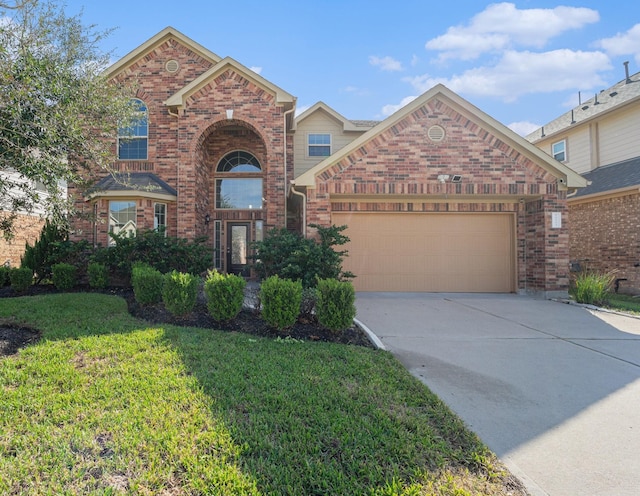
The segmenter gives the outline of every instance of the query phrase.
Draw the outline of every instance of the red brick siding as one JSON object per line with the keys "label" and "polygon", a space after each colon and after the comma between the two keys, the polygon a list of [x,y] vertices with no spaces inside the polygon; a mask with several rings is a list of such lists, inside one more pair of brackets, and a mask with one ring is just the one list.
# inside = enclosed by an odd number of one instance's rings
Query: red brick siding
{"label": "red brick siding", "polygon": [[620,290],[636,293],[640,293],[640,267],[636,266],[640,261],[640,194],[634,193],[589,202],[569,204],[569,216],[571,229],[570,238],[570,260],[579,262],[582,268],[603,272],[616,271],[616,277],[629,279],[620,283]]}
{"label": "red brick siding", "polygon": [[[14,235],[10,240],[6,240],[4,236],[0,236],[0,265],[7,263],[12,267],[19,267],[21,259],[25,251],[26,243],[33,245],[38,238],[44,225],[44,220],[37,216],[21,215],[17,215],[14,224]],[[5,215],[1,211],[0,216]]]}

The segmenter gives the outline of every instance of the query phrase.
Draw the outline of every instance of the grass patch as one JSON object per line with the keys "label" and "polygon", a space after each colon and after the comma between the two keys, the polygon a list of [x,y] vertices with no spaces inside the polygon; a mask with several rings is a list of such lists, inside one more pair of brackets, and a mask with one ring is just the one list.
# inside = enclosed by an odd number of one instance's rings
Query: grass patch
{"label": "grass patch", "polygon": [[612,309],[619,310],[636,314],[640,314],[640,298],[629,295],[616,293],[611,293],[607,295],[605,302],[606,307]]}
{"label": "grass patch", "polygon": [[59,294],[46,296],[0,299],[0,318],[42,329],[43,340],[0,362],[0,494],[296,494],[444,495],[519,494],[517,485],[483,444],[443,404],[386,352],[334,344],[264,339],[242,334],[173,326],[151,327],[129,316],[123,299],[99,294]]}

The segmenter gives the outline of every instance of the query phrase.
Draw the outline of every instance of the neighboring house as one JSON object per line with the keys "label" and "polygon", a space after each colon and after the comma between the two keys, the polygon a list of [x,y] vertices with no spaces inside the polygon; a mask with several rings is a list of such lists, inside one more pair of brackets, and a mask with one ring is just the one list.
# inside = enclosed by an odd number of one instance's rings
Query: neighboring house
{"label": "neighboring house", "polygon": [[263,238],[268,229],[286,227],[314,236],[312,224],[349,226],[345,233],[351,240],[345,266],[356,274],[356,290],[397,291],[534,292],[546,295],[567,294],[569,265],[566,192],[587,185],[583,178],[440,84],[380,123],[348,120],[321,102],[294,118],[296,98],[234,60],[219,57],[169,26],[108,69],[108,76],[116,81],[135,80],[140,118],[135,126],[115,142],[117,178],[96,177],[98,185],[76,197],[80,210],[94,214],[95,222],[77,219],[76,236],[107,246],[109,230],[166,228],[168,235],[191,239],[205,235],[214,251],[214,265],[223,271],[245,273],[249,243]]}
{"label": "neighboring house", "polygon": [[587,187],[568,194],[570,233],[570,257],[574,270],[616,271],[620,291],[640,292],[640,73],[629,76],[626,63],[625,78],[610,88],[601,91],[575,108],[527,136],[528,140],[583,176],[590,183]]}

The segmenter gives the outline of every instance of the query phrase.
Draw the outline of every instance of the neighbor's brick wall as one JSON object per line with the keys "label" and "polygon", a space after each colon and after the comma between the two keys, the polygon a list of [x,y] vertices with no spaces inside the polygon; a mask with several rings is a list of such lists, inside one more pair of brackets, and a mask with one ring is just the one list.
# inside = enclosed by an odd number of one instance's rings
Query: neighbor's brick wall
{"label": "neighbor's brick wall", "polygon": [[[45,221],[38,216],[18,215],[14,224],[14,235],[12,239],[8,240],[4,239],[4,236],[0,235],[0,265],[7,263],[12,267],[19,267],[21,259],[25,250],[26,243],[33,245],[39,237]],[[1,211],[0,215],[4,215]]]}
{"label": "neighbor's brick wall", "polygon": [[[524,291],[565,291],[568,286],[568,237],[565,195],[558,191],[556,178],[511,147],[441,101],[434,100],[410,115],[320,174],[315,187],[308,190],[308,224],[330,225],[332,210],[384,211],[390,209],[398,211],[483,211],[502,212],[517,211],[517,271],[518,289]],[[437,124],[444,128],[447,134],[442,142],[432,142],[426,135],[429,127]],[[562,229],[550,230],[552,210],[561,212],[564,220]],[[462,174],[461,183],[440,183],[437,177],[442,174]],[[403,201],[395,203],[374,200],[376,195],[402,195]],[[333,194],[355,198],[353,202],[329,203]],[[441,202],[423,202],[420,198],[442,198]],[[520,205],[520,198],[527,198],[526,208]],[[367,201],[356,200],[359,195],[367,195]],[[477,202],[467,203],[475,197]]]}
{"label": "neighbor's brick wall", "polygon": [[617,270],[616,277],[629,279],[620,283],[620,290],[640,294],[640,266],[635,266],[640,264],[640,194],[634,193],[588,202],[573,202],[569,204],[569,217],[571,225],[570,248],[570,260],[579,262],[583,268],[604,272]]}

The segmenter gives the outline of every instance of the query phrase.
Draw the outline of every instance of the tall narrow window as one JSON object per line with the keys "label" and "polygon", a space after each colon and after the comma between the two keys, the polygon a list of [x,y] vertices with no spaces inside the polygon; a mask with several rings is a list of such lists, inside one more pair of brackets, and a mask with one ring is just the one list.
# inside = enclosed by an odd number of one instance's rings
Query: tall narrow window
{"label": "tall narrow window", "polygon": [[557,160],[562,162],[566,161],[566,140],[563,140],[552,144],[552,156]]}
{"label": "tall narrow window", "polygon": [[219,270],[223,269],[222,268],[222,252],[221,229],[222,223],[219,219],[214,222],[214,267]]}
{"label": "tall narrow window", "polygon": [[[109,231],[115,234],[123,235],[132,237],[136,235],[136,201],[109,201]],[[115,243],[110,237],[109,245],[114,245]]]}
{"label": "tall narrow window", "polygon": [[123,160],[146,160],[148,156],[148,111],[146,105],[140,99],[133,99],[132,102],[135,112],[134,117],[129,126],[119,128],[118,133],[118,159]]}
{"label": "tall narrow window", "polygon": [[331,155],[331,134],[308,134],[308,157],[325,157]]}
{"label": "tall narrow window", "polygon": [[166,237],[166,204],[162,203],[155,203],[154,208],[154,229],[157,231],[163,231]]}

